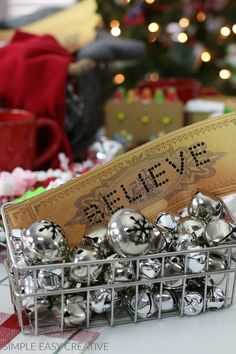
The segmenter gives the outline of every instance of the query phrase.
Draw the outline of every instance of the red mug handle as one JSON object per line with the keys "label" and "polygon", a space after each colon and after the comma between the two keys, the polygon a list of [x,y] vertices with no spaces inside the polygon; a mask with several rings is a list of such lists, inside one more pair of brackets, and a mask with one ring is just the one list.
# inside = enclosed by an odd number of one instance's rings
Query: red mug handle
{"label": "red mug handle", "polygon": [[47,148],[45,152],[43,152],[40,156],[36,157],[36,159],[34,162],[33,167],[34,169],[38,169],[44,164],[54,157],[58,151],[62,141],[62,136],[61,131],[58,124],[54,121],[48,118],[38,118],[36,122],[36,129],[37,131],[43,127],[47,127],[51,131],[52,137],[52,141],[51,145]]}

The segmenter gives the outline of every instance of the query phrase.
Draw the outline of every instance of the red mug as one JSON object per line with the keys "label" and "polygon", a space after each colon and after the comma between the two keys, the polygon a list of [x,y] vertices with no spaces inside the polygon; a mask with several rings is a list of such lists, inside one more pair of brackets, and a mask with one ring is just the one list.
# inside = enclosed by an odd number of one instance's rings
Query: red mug
{"label": "red mug", "polygon": [[[56,155],[61,143],[61,132],[57,123],[48,118],[36,118],[34,114],[28,111],[12,109],[0,109],[0,170],[5,171],[11,171],[16,167],[21,167],[25,169],[31,169],[33,170],[38,169]],[[37,157],[37,134],[40,128],[46,128],[50,133],[50,143],[41,154]]]}

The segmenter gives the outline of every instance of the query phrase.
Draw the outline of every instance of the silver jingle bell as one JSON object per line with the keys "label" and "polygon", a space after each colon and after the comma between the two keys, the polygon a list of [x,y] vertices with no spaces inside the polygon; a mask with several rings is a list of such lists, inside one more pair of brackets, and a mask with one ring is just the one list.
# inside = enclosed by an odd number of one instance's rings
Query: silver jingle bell
{"label": "silver jingle bell", "polygon": [[201,278],[191,278],[187,280],[187,289],[190,291],[200,291],[198,292],[202,293],[202,289],[203,289],[205,285],[205,281],[204,277],[199,277]]}
{"label": "silver jingle bell", "polygon": [[[105,270],[104,275],[105,282],[108,283],[126,282],[133,281],[135,278],[135,271],[132,262],[128,261],[124,258],[125,259],[119,259],[119,256],[115,254],[114,254],[107,258],[107,260],[112,260],[117,258],[120,261],[112,262],[106,266],[107,269]],[[113,278],[114,275],[114,280]]]}
{"label": "silver jingle bell", "polygon": [[24,232],[22,236],[23,251],[26,256],[33,264],[38,262],[47,263],[51,263],[55,262],[62,261],[66,258],[67,254],[67,239],[65,234],[61,227],[54,222],[41,220],[42,221],[37,221],[28,227]]}
{"label": "silver jingle bell", "polygon": [[178,305],[178,299],[174,292],[174,291],[167,289],[163,289],[162,294],[162,296],[160,296],[160,289],[159,287],[155,287],[153,291],[153,296],[154,302],[158,310],[160,310],[159,309],[161,305],[161,312],[167,312],[174,311],[177,309]]}
{"label": "silver jingle bell", "polygon": [[19,284],[20,292],[23,294],[32,294],[33,292],[37,292],[39,289],[38,285],[37,278],[34,280],[33,276],[30,274],[26,274],[28,275],[23,275],[19,280]]}
{"label": "silver jingle bell", "polygon": [[73,296],[67,298],[66,301],[66,307],[64,313],[64,322],[67,327],[70,327],[77,326],[83,323],[86,319],[85,305],[82,297],[80,296],[73,295]]}
{"label": "silver jingle bell", "polygon": [[[110,289],[100,289],[91,293],[90,304],[90,309],[96,313],[103,313],[111,310],[112,302],[112,290]],[[114,297],[113,302],[115,307],[117,306],[120,300],[117,292],[113,290]]]}
{"label": "silver jingle bell", "polygon": [[183,311],[185,315],[189,316],[193,316],[197,315],[202,311],[203,307],[203,298],[201,294],[195,291],[188,291],[185,293],[184,300]]}
{"label": "silver jingle bell", "polygon": [[151,279],[153,279],[159,277],[161,273],[162,265],[162,261],[156,258],[157,259],[148,259],[140,260],[139,263],[139,274],[140,280]]}
{"label": "silver jingle bell", "polygon": [[22,238],[23,230],[21,229],[12,229],[11,232],[10,238],[14,249],[14,253],[17,254],[21,254],[23,250],[22,242]]}
{"label": "silver jingle bell", "polygon": [[199,243],[203,243],[203,237],[206,225],[206,223],[201,219],[191,216],[185,216],[178,221],[177,228],[177,232],[180,234],[190,234],[193,238],[193,240]]}
{"label": "silver jingle bell", "polygon": [[85,312],[86,306],[84,300],[82,296],[74,295],[70,295],[72,296],[68,296],[65,300],[64,308],[64,312],[62,313],[61,299],[57,299],[54,304],[52,308],[52,314],[54,319],[58,321],[61,321],[61,317],[63,316],[63,321],[66,327],[74,327],[83,324],[86,319],[86,310]]}
{"label": "silver jingle bell", "polygon": [[84,236],[82,240],[82,245],[86,247],[93,247],[99,250],[104,256],[104,258],[112,254],[111,248],[108,241],[107,234],[107,228],[106,226],[101,224],[96,224],[98,225],[94,225],[88,229]]}
{"label": "silver jingle bell", "polygon": [[206,226],[204,237],[205,237],[205,242],[210,246],[216,246],[220,245],[225,242],[235,241],[236,235],[235,228],[228,222],[222,219],[218,219],[220,220],[214,220],[209,222]]}
{"label": "silver jingle bell", "polygon": [[[48,291],[60,289],[62,286],[62,271],[59,269],[54,269],[50,270],[40,269],[38,273],[37,279],[39,288]],[[63,288],[69,288],[70,284],[65,275],[64,277],[64,283]]]}
{"label": "silver jingle bell", "polygon": [[122,209],[114,213],[110,220],[108,224],[108,235],[109,241],[111,245],[116,253],[122,256],[131,256],[142,255],[148,251],[152,233],[152,226],[143,215],[139,213],[129,209]]}
{"label": "silver jingle bell", "polygon": [[3,227],[1,225],[0,228],[0,243],[5,244],[6,242],[6,233]]}
{"label": "silver jingle bell", "polygon": [[[183,274],[183,268],[181,264],[179,259],[176,257],[170,257],[172,258],[167,258],[165,263],[164,270],[164,275],[165,277],[169,277],[178,276]],[[183,284],[183,279],[181,278],[180,278],[173,280],[169,280],[165,281],[165,284],[166,288],[173,288],[173,289],[181,287]]]}
{"label": "silver jingle bell", "polygon": [[[9,271],[10,275],[14,276],[15,277],[18,271],[17,268],[20,267],[29,267],[30,264],[29,263],[25,256],[22,252],[20,252],[15,254],[16,264],[17,262],[17,267],[14,265],[10,263],[9,266]],[[22,270],[21,268],[20,273],[21,275],[25,275],[28,274],[28,270]]]}
{"label": "silver jingle bell", "polygon": [[[223,258],[219,256],[212,253],[211,252],[209,256],[208,267],[208,271],[211,272],[217,272],[222,271],[227,269],[227,261]],[[207,277],[209,285],[218,285],[222,283],[226,275],[225,273],[215,273],[217,274],[212,274]]]}
{"label": "silver jingle bell", "polygon": [[177,230],[177,223],[179,219],[179,216],[169,213],[161,213],[157,218],[156,220],[156,224],[165,228],[168,232],[173,233],[175,233]]}
{"label": "silver jingle bell", "polygon": [[[22,306],[29,309],[33,307],[34,305],[34,298],[31,294],[39,291],[39,287],[38,285],[37,278],[34,280],[33,276],[30,274],[26,274],[28,275],[23,275],[19,280],[19,285],[20,293],[29,295],[29,296],[22,297],[21,303],[22,301]],[[44,299],[46,297],[40,296],[38,296],[37,299],[38,300]]]}
{"label": "silver jingle bell", "polygon": [[193,273],[199,273],[203,271],[206,265],[207,255],[207,253],[202,251],[204,250],[201,246],[197,246],[191,247],[191,246],[187,249],[192,251],[194,252],[188,253],[187,262],[187,268]]}
{"label": "silver jingle bell", "polygon": [[[96,262],[103,257],[101,255],[98,249],[92,248],[79,247],[75,247],[70,251],[69,256],[69,262],[75,263],[75,265],[70,267],[69,272],[69,278],[76,282],[86,283],[89,281],[95,281],[98,277],[102,271],[103,265]],[[89,266],[87,265],[79,264],[85,261],[91,261],[95,262],[94,264]]]}
{"label": "silver jingle bell", "polygon": [[22,235],[24,231],[23,229],[16,228],[11,230],[10,238],[12,239],[21,240]]}
{"label": "silver jingle bell", "polygon": [[96,159],[102,162],[106,162],[123,153],[124,153],[124,149],[123,145],[119,142],[114,140],[109,139],[105,137],[100,137],[99,140],[92,144],[88,149],[88,154],[90,158],[95,159]]}
{"label": "silver jingle bell", "polygon": [[224,209],[222,203],[219,199],[212,195],[204,192],[198,191],[193,195],[191,200],[188,206],[188,211],[189,215],[194,216],[198,218],[204,219],[206,221],[216,220],[220,218],[223,214]]}
{"label": "silver jingle bell", "polygon": [[[139,290],[137,296],[137,316],[143,319],[145,319],[153,315],[157,311],[153,298],[152,294],[150,290],[150,289],[145,287],[145,288]],[[136,295],[132,295],[128,300],[128,306],[131,313],[135,314],[136,302]]]}
{"label": "silver jingle bell", "polygon": [[220,309],[224,304],[225,300],[225,296],[224,292],[221,288],[213,286],[212,286],[208,292],[207,295],[207,309]]}
{"label": "silver jingle bell", "polygon": [[181,251],[186,250],[192,247],[194,247],[194,240],[192,235],[187,233],[188,234],[179,234],[177,239],[176,240],[172,242],[171,247],[174,251]]}
{"label": "silver jingle bell", "polygon": [[152,253],[159,253],[167,249],[168,245],[171,241],[172,237],[172,234],[166,231],[166,229],[158,225],[154,225],[153,228],[150,241],[150,247],[149,252]]}
{"label": "silver jingle bell", "polygon": [[45,297],[46,298],[38,299],[37,300],[36,305],[33,298],[32,299],[31,297],[32,301],[25,309],[28,316],[30,320],[35,320],[35,315],[37,310],[37,313],[38,321],[46,321],[51,319],[51,314],[50,310],[52,306],[52,304],[49,298]]}

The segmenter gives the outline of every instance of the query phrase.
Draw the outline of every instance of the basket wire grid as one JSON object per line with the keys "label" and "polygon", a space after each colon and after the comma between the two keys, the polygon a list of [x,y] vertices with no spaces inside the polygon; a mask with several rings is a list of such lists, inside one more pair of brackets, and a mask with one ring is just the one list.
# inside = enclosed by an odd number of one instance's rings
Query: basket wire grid
{"label": "basket wire grid", "polygon": [[[187,285],[187,281],[201,278],[204,282],[203,291],[203,313],[207,311],[207,294],[210,276],[220,274],[224,275],[224,280],[220,287],[224,289],[225,297],[223,309],[232,305],[234,296],[235,286],[235,277],[236,265],[233,252],[236,248],[236,244],[226,244],[215,247],[202,248],[201,253],[206,253],[206,266],[204,271],[199,273],[190,273],[187,266],[189,257],[193,250],[170,252],[165,252],[134,257],[121,258],[82,262],[78,265],[87,267],[87,283],[82,287],[65,288],[65,272],[71,267],[75,267],[74,263],[43,264],[31,266],[21,266],[18,264],[13,245],[11,241],[11,230],[4,210],[13,203],[6,203],[2,208],[2,216],[6,234],[8,253],[8,257],[5,261],[5,265],[9,278],[11,293],[11,298],[16,310],[21,331],[25,334],[41,334],[72,330],[64,324],[65,297],[72,294],[85,295],[85,301],[86,321],[81,325],[75,328],[89,328],[109,325],[112,326],[120,324],[158,319],[174,316],[184,316],[184,300],[186,293]],[[157,311],[151,316],[144,319],[139,317],[138,312],[138,297],[139,291],[143,286],[150,287],[158,284],[159,288],[159,299]],[[162,295],[165,288],[165,282],[181,280],[182,286],[178,293],[179,305],[175,310],[168,312],[163,311],[162,306]],[[109,289],[111,292],[111,304],[110,311],[103,314],[93,314],[90,308],[91,291],[92,292],[100,289]],[[37,288],[37,274],[40,269],[47,270],[60,270],[60,274],[61,278],[60,287],[54,290],[45,290]],[[47,297],[54,297],[60,299],[60,316],[56,318],[41,319],[38,310],[38,300]],[[156,259],[161,260],[161,268],[160,277],[152,279],[140,280],[139,265],[141,260]],[[98,264],[111,266],[112,272],[112,277],[111,282],[97,285],[91,284],[90,279],[90,267]],[[127,282],[115,282],[115,262],[133,262],[135,265],[135,280]],[[123,306],[117,311],[115,304],[115,291],[122,289],[123,294],[127,293],[128,289],[132,289],[135,295],[134,307],[132,312],[128,310],[128,306]],[[227,267],[223,270],[209,271],[209,256],[213,251],[224,250],[227,263]],[[165,276],[165,260],[171,257],[181,257],[184,261],[183,273],[178,275]],[[30,294],[22,293],[20,289],[20,277],[31,273],[33,280],[33,288]],[[33,300],[33,318],[28,316],[23,304],[23,300],[27,298]]]}

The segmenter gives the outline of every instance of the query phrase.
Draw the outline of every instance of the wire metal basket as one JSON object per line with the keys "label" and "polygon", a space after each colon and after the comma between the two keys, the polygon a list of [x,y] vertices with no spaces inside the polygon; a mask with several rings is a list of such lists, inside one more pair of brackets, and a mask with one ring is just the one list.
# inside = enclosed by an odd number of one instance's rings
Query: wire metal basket
{"label": "wire metal basket", "polygon": [[[200,273],[189,273],[187,265],[191,250],[178,252],[166,252],[135,257],[129,257],[110,260],[106,259],[97,261],[89,261],[79,263],[87,267],[87,283],[81,287],[66,288],[65,283],[65,276],[69,268],[75,266],[74,263],[63,263],[28,266],[20,266],[17,260],[11,240],[11,230],[4,210],[9,206],[9,202],[2,207],[2,216],[6,232],[8,251],[8,257],[5,262],[5,264],[9,277],[12,301],[18,315],[18,319],[21,330],[24,334],[42,334],[70,330],[65,325],[64,320],[65,298],[71,294],[83,295],[85,305],[86,319],[84,323],[76,328],[89,328],[107,325],[115,326],[114,325],[158,319],[173,316],[184,316],[184,300],[186,295],[186,291],[189,281],[202,280],[203,287],[202,290],[203,306],[202,313],[213,310],[208,308],[207,303],[207,296],[209,280],[213,275],[222,275],[224,279],[220,286],[223,290],[225,295],[224,303],[222,309],[227,308],[232,305],[235,287],[235,273],[236,269],[234,260],[236,244],[225,244],[221,246],[205,248],[200,251],[206,254],[207,259],[205,269]],[[145,287],[151,288],[158,285],[159,292],[159,301],[157,311],[153,314],[145,319],[140,317],[138,312],[139,300],[139,290]],[[162,295],[165,288],[165,282],[181,280],[183,284],[178,292],[178,306],[172,311],[166,312],[162,306]],[[95,314],[91,311],[90,306],[91,294],[95,291],[101,289],[110,289],[111,293],[110,311],[103,314]],[[60,271],[61,281],[60,286],[54,290],[46,290],[38,289],[37,284],[37,277],[38,273],[41,269],[48,270],[55,270]],[[140,280],[139,267],[140,261],[150,259],[157,259],[161,261],[161,271],[159,278]],[[114,266],[116,262],[128,262],[132,262],[135,266],[135,280],[127,282],[120,282],[118,283],[114,281],[115,268]],[[90,284],[90,268],[98,263],[106,267],[108,264],[112,270],[112,281],[108,283]],[[38,310],[38,304],[41,299],[48,297],[58,298],[60,305],[60,310],[58,318],[51,316],[50,311],[42,318]],[[184,261],[184,266],[182,274],[169,276],[166,276],[164,268],[166,260],[171,257],[181,257]],[[227,266],[224,270],[214,271],[209,271],[209,257],[211,253],[219,250],[224,251],[224,256],[227,261]],[[20,286],[20,278],[27,274],[31,274],[33,279],[32,293],[28,294],[22,293]],[[131,288],[135,299],[132,311],[131,312],[125,300],[126,296]],[[121,291],[123,295],[122,303],[116,308],[115,291]],[[27,299],[32,302],[32,309],[30,317],[23,303]]]}

